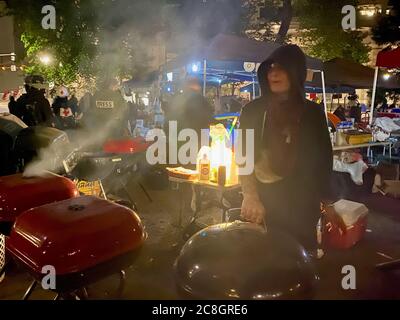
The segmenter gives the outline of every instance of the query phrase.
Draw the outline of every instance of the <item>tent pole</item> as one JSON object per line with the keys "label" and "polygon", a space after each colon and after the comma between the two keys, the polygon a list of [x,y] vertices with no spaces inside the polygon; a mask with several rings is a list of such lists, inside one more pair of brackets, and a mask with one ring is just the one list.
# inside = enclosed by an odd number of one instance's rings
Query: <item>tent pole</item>
{"label": "tent pole", "polygon": [[375,102],[376,91],[377,83],[379,69],[378,65],[375,69],[374,79],[373,86],[372,96],[371,105],[370,115],[369,124],[371,125],[373,121],[373,117]]}
{"label": "tent pole", "polygon": [[253,82],[252,80],[253,95],[253,101],[256,97],[255,90],[255,82],[254,73],[252,78]]}
{"label": "tent pole", "polygon": [[324,108],[326,119],[328,123],[327,108],[326,91],[325,84],[325,80],[324,71],[321,70],[322,87],[323,92]]}
{"label": "tent pole", "polygon": [[207,62],[205,58],[204,61],[203,66],[204,64],[203,73],[203,95],[205,98],[206,94],[206,76]]}

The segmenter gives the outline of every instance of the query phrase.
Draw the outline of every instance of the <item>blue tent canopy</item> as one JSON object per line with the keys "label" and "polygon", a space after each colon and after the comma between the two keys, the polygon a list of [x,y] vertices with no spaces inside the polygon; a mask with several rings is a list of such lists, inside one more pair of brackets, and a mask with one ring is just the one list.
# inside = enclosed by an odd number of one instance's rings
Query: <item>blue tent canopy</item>
{"label": "blue tent canopy", "polygon": [[[326,93],[346,93],[353,94],[355,93],[355,89],[350,87],[326,87]],[[322,88],[317,87],[305,86],[305,92],[308,93],[323,93],[323,92]],[[240,89],[241,92],[252,92],[253,88],[253,84],[252,83],[246,86],[245,86]],[[256,81],[255,86],[256,96],[258,96],[259,89],[259,85]]]}
{"label": "blue tent canopy", "polygon": [[[256,72],[258,65],[269,57],[280,45],[273,42],[265,42],[253,40],[245,37],[223,34],[219,34],[208,42],[200,44],[186,53],[179,56],[174,60],[167,63],[163,68],[166,73],[173,73],[173,81],[179,80],[183,80],[182,75],[196,77],[208,86],[217,86],[225,83],[240,82],[246,81],[251,82],[257,81],[257,76]],[[306,56],[307,69],[315,71],[319,71],[323,69],[323,61]],[[249,92],[253,92],[252,83]],[[205,68],[206,74],[204,79],[204,70]]]}
{"label": "blue tent canopy", "polygon": [[[257,71],[257,65],[269,57],[280,45],[273,42],[263,42],[233,35],[219,34],[207,43],[202,43],[188,52],[179,56],[174,60],[167,63],[164,67],[164,71],[168,73],[176,71],[176,75],[180,74],[179,70],[184,69],[185,73],[193,77],[197,77],[203,81],[204,79],[204,67],[206,67],[206,85],[215,85],[234,82],[252,81],[257,80],[256,69]],[[307,68],[313,70],[322,70],[323,64],[321,60],[315,59],[307,56]]]}
{"label": "blue tent canopy", "polygon": [[[280,45],[274,42],[258,41],[243,37],[233,35],[219,34],[207,43],[203,43],[186,53],[179,56],[174,60],[168,63],[166,67],[167,72],[191,63],[202,62],[207,59],[207,68],[209,63],[211,68],[220,66],[225,70],[245,71],[243,65],[244,62],[260,63],[267,59]],[[313,70],[322,70],[323,64],[321,60],[306,56],[307,68]],[[225,62],[229,65],[224,65]]]}
{"label": "blue tent canopy", "polygon": [[[341,86],[339,87],[326,87],[325,89],[326,93],[344,93],[355,94],[355,89],[351,87],[347,87]],[[316,87],[306,86],[305,89],[306,93],[323,93],[323,92],[322,88],[318,87]]]}

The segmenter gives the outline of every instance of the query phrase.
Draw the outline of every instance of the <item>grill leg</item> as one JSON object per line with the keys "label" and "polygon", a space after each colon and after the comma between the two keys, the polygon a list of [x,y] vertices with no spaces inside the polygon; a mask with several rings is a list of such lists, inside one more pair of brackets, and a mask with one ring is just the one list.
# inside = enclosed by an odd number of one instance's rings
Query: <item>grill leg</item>
{"label": "grill leg", "polygon": [[138,183],[138,184],[142,190],[145,194],[149,201],[149,202],[153,202],[153,201],[150,195],[143,185],[139,182]]}
{"label": "grill leg", "polygon": [[383,270],[387,270],[400,269],[400,259],[396,260],[395,260],[379,264],[376,265],[376,268]]}
{"label": "grill leg", "polygon": [[23,300],[28,300],[30,296],[35,289],[37,284],[37,281],[35,280],[33,280],[25,293],[22,299]]}
{"label": "grill leg", "polygon": [[62,293],[58,295],[57,300],[81,300],[79,296],[74,292],[68,292],[66,293]]}
{"label": "grill leg", "polygon": [[0,269],[0,281],[1,283],[1,278],[5,276],[5,271],[7,267],[9,262],[6,262],[3,267],[4,268]]}
{"label": "grill leg", "polygon": [[119,286],[117,292],[117,298],[119,298],[121,297],[125,287],[126,279],[126,274],[124,270],[120,270],[119,275],[120,277],[120,281]]}
{"label": "grill leg", "polygon": [[87,300],[89,299],[89,295],[87,289],[84,287],[82,287],[82,288],[76,291],[76,295],[78,296],[80,300]]}

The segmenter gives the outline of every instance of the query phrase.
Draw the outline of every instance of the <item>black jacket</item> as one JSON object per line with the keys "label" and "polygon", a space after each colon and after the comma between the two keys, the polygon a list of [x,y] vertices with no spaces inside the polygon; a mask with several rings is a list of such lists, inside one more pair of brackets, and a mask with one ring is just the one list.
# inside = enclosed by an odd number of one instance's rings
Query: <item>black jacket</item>
{"label": "black jacket", "polygon": [[39,125],[46,126],[51,126],[54,121],[54,116],[50,106],[49,102],[41,91],[36,89],[30,89],[27,93],[22,95],[16,102],[16,115],[22,119],[28,126],[35,126]]}
{"label": "black jacket", "polygon": [[213,119],[213,111],[211,106],[205,98],[199,93],[189,90],[183,94],[178,94],[173,100],[170,108],[167,113],[166,117],[168,121],[177,121],[178,128],[178,132],[183,129],[189,128],[194,130],[200,134],[201,129],[208,129],[210,124]]}
{"label": "black jacket", "polygon": [[[329,180],[329,177],[332,171],[332,160],[333,162],[332,149],[327,124],[323,108],[319,105],[307,100],[303,103],[305,103],[306,108],[301,120],[299,148],[297,162],[293,175],[285,178],[286,183],[306,187],[313,196],[320,197],[327,196]],[[263,117],[266,106],[265,103],[265,98],[261,97],[246,105],[242,110],[240,121],[240,129],[254,129],[254,135],[255,139],[254,144],[254,157],[256,163],[260,158],[260,154],[263,147],[262,128],[264,119]]]}
{"label": "black jacket", "polygon": [[329,185],[333,159],[332,150],[326,119],[323,108],[319,105],[305,99],[304,84],[306,76],[306,63],[305,56],[297,46],[290,45],[281,47],[274,52],[259,68],[258,75],[262,96],[246,105],[242,110],[240,118],[240,129],[254,129],[255,139],[255,162],[259,161],[261,152],[265,147],[262,135],[265,111],[268,107],[267,97],[270,93],[267,78],[268,66],[273,62],[279,63],[288,73],[291,83],[291,88],[299,101],[304,103],[304,111],[300,119],[299,138],[297,146],[298,150],[294,170],[280,181],[268,184],[258,183],[258,191],[267,213],[267,224],[272,221],[290,230],[292,234],[298,235],[302,243],[309,244],[315,239],[315,228],[319,215],[319,203],[329,192]]}

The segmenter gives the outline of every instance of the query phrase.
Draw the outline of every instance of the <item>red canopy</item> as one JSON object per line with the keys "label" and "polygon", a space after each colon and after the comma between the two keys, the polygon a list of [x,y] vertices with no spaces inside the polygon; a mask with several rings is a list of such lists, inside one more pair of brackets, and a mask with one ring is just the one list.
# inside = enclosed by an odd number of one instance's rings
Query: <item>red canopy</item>
{"label": "red canopy", "polygon": [[384,50],[379,52],[377,56],[376,66],[378,67],[395,68],[400,68],[400,47],[397,48],[393,50]]}

